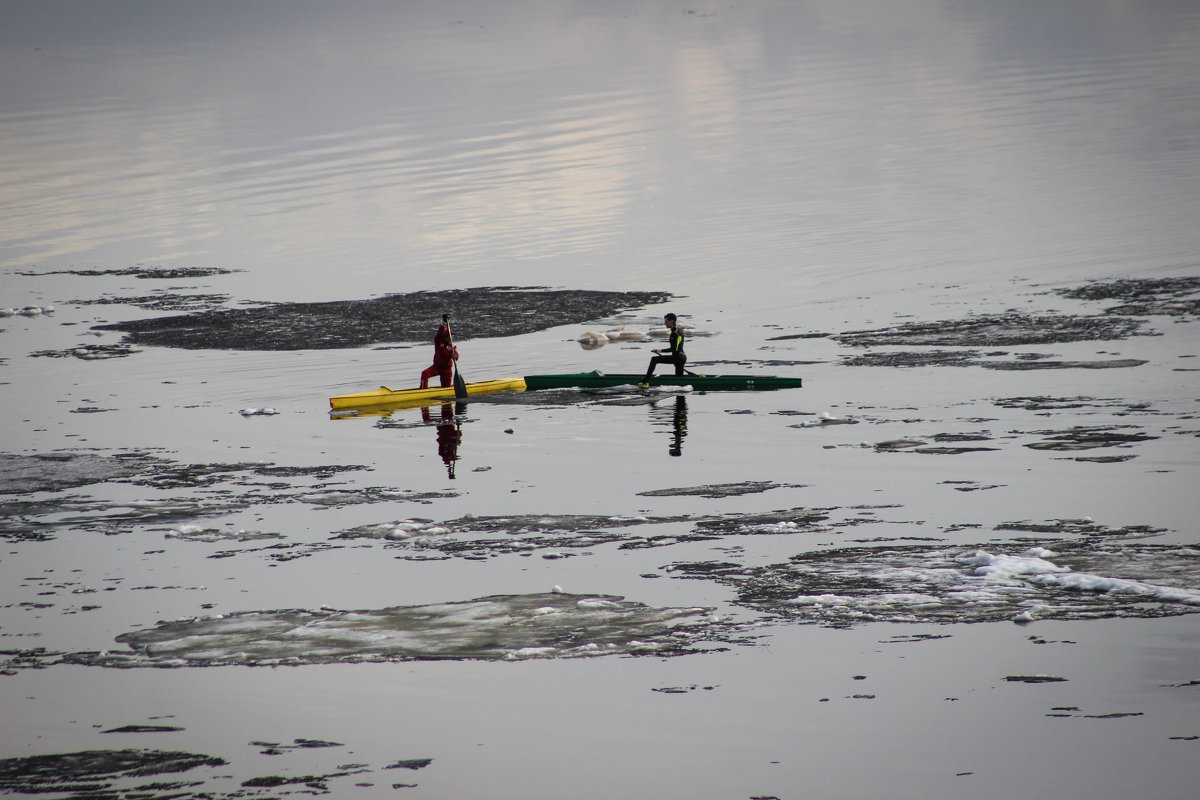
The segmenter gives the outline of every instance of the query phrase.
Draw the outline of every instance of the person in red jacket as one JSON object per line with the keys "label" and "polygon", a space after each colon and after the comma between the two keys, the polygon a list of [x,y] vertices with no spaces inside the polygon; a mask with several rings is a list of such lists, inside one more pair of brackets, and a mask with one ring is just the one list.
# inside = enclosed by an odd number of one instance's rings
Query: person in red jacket
{"label": "person in red jacket", "polygon": [[449,313],[442,315],[442,323],[435,334],[434,341],[435,351],[432,365],[421,372],[420,389],[428,388],[429,379],[436,375],[440,377],[441,387],[448,387],[452,385],[454,362],[458,359],[459,355],[453,339],[453,334],[449,324]]}

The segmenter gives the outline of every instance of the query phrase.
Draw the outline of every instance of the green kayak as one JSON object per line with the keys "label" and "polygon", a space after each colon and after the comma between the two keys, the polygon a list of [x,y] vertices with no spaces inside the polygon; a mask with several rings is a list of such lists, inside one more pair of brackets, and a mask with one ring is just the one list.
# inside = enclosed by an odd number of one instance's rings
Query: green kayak
{"label": "green kayak", "polygon": [[[659,374],[651,377],[649,386],[691,386],[695,391],[768,390],[802,387],[801,378],[754,375],[687,375]],[[639,384],[644,376],[640,374],[607,374],[597,371],[583,373],[551,374],[524,376],[527,390],[559,388],[599,388]]]}

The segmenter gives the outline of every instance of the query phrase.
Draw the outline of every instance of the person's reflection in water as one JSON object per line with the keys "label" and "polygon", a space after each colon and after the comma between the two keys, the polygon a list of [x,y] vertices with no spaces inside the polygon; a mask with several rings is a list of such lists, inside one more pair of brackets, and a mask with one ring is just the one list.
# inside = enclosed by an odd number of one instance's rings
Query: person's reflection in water
{"label": "person's reflection in water", "polygon": [[687,401],[683,395],[676,395],[673,416],[673,431],[672,440],[669,450],[669,454],[674,457],[682,456],[682,443],[687,434]]}
{"label": "person's reflection in water", "polygon": [[[461,428],[456,422],[456,413],[462,413],[466,403],[451,404],[444,402],[441,406],[440,419],[436,426],[437,430],[436,437],[438,445],[438,453],[447,469],[448,479],[455,479],[455,464],[458,459],[458,448],[462,439]],[[426,406],[421,408],[422,418],[425,423],[433,423],[433,415],[430,407]]]}

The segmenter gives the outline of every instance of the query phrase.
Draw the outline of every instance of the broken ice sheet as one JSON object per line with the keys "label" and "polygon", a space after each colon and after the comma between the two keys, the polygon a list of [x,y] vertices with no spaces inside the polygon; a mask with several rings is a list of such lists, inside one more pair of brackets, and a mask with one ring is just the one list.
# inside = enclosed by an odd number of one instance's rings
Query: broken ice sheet
{"label": "broken ice sheet", "polygon": [[1052,543],[1052,549],[1020,543],[991,543],[974,547],[919,546],[843,548],[798,554],[785,563],[751,567],[725,562],[678,563],[667,568],[673,577],[710,579],[737,589],[737,604],[793,621],[841,627],[872,621],[931,623],[1010,621],[1024,623],[1040,619],[1073,620],[1132,617],[1160,617],[1200,612],[1200,551],[1197,547],[1089,540]]}
{"label": "broken ice sheet", "polygon": [[549,592],[520,595],[496,595],[465,601],[364,610],[302,609],[243,612],[162,622],[152,628],[120,634],[115,640],[131,651],[60,653],[37,651],[9,651],[0,667],[11,669],[43,667],[61,663],[116,667],[186,667],[232,665],[287,665],[453,659],[512,660],[535,658],[570,658],[612,655],[678,655],[706,651],[731,628],[708,621],[708,608],[656,608],[615,596]]}

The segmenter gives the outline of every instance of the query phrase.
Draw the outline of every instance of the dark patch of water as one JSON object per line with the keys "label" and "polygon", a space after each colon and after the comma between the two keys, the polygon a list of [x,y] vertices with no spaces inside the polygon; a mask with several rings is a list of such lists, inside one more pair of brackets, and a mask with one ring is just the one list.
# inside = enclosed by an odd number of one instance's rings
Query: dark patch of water
{"label": "dark patch of water", "polygon": [[978,348],[1117,340],[1144,334],[1142,322],[1131,317],[1158,315],[1189,317],[1200,313],[1200,295],[1200,278],[1173,278],[1106,282],[1056,291],[1063,296],[1088,300],[1123,299],[1129,302],[1106,309],[1104,316],[1030,315],[1014,312],[974,316],[966,319],[925,322],[908,322],[890,328],[844,332],[830,337],[841,344],[853,347],[904,346],[964,348],[959,350],[871,352],[844,358],[841,362],[847,366],[919,367],[936,366],[975,366],[1003,370],[1079,369],[1112,369],[1138,367],[1148,362],[1138,359],[1115,359],[1088,361],[1053,360],[1045,354],[1024,353],[1005,361],[993,360],[1006,352],[988,352],[982,360]]}
{"label": "dark patch of water", "polygon": [[1053,360],[1033,361],[987,362],[980,364],[983,368],[1015,371],[1022,370],[1067,369],[1119,369],[1137,367],[1149,362],[1141,359],[1112,359],[1096,361],[1063,361]]}
{"label": "dark patch of water", "polygon": [[431,341],[442,313],[450,312],[458,343],[474,338],[492,338],[526,334],[562,325],[583,323],[625,309],[666,302],[672,295],[664,292],[615,292],[547,289],[536,287],[482,287],[469,289],[417,292],[370,299],[308,303],[279,303],[101,325],[97,329],[123,331],[127,343],[194,349],[281,350],[348,348],[384,343]]}
{"label": "dark patch of water", "polygon": [[345,746],[341,743],[331,741],[302,738],[296,738],[292,744],[286,745],[276,742],[250,741],[251,746],[266,748],[260,752],[265,755],[278,755],[287,751],[332,748]]}
{"label": "dark patch of water", "polygon": [[177,726],[141,724],[131,724],[101,731],[101,733],[160,733],[184,731],[185,728]]}
{"label": "dark patch of water", "polygon": [[1145,537],[1167,532],[1168,529],[1143,525],[1130,525],[1117,528],[1111,528],[1089,519],[1059,519],[1041,522],[1025,521],[1010,521],[1001,523],[995,526],[995,530],[1035,533],[1041,535],[1096,537]]}
{"label": "dark patch of water", "polygon": [[640,497],[667,497],[696,496],[708,498],[721,498],[760,493],[776,488],[786,487],[795,488],[804,488],[793,484],[779,484],[772,481],[748,481],[737,483],[653,490],[637,493]]}
{"label": "dark patch of water", "polygon": [[1156,413],[1147,403],[1131,401],[1119,398],[1096,398],[1085,396],[1079,396],[1067,398],[1058,398],[1046,396],[1022,397],[1003,398],[992,401],[994,405],[1005,408],[1042,412],[1083,409],[1114,409],[1117,416],[1133,413]]}
{"label": "dark patch of water", "polygon": [[1133,444],[1160,438],[1143,432],[1127,433],[1119,432],[1123,428],[1128,429],[1134,426],[1077,426],[1065,431],[1040,431],[1033,434],[1045,437],[1043,441],[1024,444],[1027,448],[1039,450],[1068,451],[1091,449],[1106,447],[1126,447]]}
{"label": "dark patch of water", "polygon": [[18,275],[33,277],[49,275],[69,275],[87,277],[114,276],[130,276],[142,279],[178,279],[204,277],[237,273],[244,270],[217,268],[187,267],[166,268],[162,267],[143,267],[139,266],[120,269],[76,269],[41,271],[16,271]]}
{"label": "dark patch of water", "polygon": [[1158,279],[1122,279],[1111,281],[1093,281],[1081,287],[1055,290],[1057,294],[1068,298],[1095,301],[1121,300],[1120,304],[1104,309],[1106,314],[1125,316],[1191,316],[1200,315],[1200,277],[1175,277]]}
{"label": "dark patch of water", "polygon": [[[340,764],[332,770],[314,774],[292,775],[286,774],[260,775],[239,781],[228,772],[234,768],[224,758],[184,752],[147,749],[97,750],[0,759],[0,792],[26,794],[70,794],[70,798],[104,800],[246,800],[250,798],[272,799],[294,794],[309,796],[342,790],[351,791],[375,785],[361,778],[377,772],[369,763]],[[395,760],[377,771],[405,769],[414,773],[431,765],[433,758],[408,758]],[[269,755],[278,755],[289,749],[322,747],[341,748],[341,743],[298,739],[295,745],[274,745],[279,749],[261,751]],[[188,775],[186,780],[145,782],[146,777],[194,771],[202,767],[224,767],[225,774],[213,774],[209,771]],[[358,776],[353,788],[335,785],[334,780]],[[415,788],[417,784],[391,782],[391,788]],[[263,742],[251,742],[251,746],[270,745]]]}
{"label": "dark patch of water", "polygon": [[1119,340],[1137,334],[1142,326],[1141,321],[1119,317],[1034,316],[1012,312],[1001,315],[982,315],[961,320],[947,320],[931,322],[911,322],[890,328],[847,332],[834,336],[835,340],[844,345],[858,347],[881,346],[914,346],[988,347],[1050,344],[1083,341]]}
{"label": "dark patch of water", "polygon": [[83,360],[100,360],[125,357],[142,351],[124,343],[117,344],[91,344],[59,350],[43,350],[31,352],[29,357],[46,357],[57,358],[74,357]]}
{"label": "dark patch of water", "polygon": [[119,750],[102,750],[0,759],[0,790],[23,794],[42,794],[72,792],[78,797],[129,797],[123,793],[100,794],[112,786],[110,780],[185,772],[204,766],[214,767],[228,764],[224,759],[184,752],[135,749]]}
{"label": "dark patch of water", "polygon": [[870,352],[844,358],[841,363],[846,366],[899,367],[906,368],[936,366],[951,366],[964,367],[978,365],[978,351],[972,350],[957,351],[935,350],[926,352],[903,351],[899,352]]}

